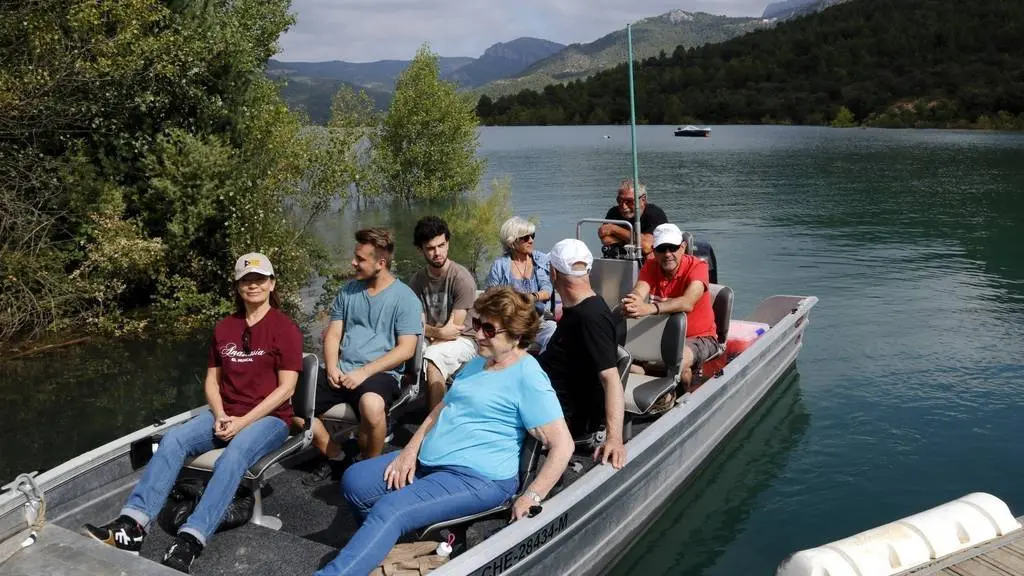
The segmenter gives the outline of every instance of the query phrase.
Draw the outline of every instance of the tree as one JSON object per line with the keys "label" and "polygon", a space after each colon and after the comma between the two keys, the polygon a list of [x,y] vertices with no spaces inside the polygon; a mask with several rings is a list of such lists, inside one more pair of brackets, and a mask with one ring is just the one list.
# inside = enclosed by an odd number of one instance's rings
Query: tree
{"label": "tree", "polygon": [[468,97],[456,93],[456,84],[440,80],[437,55],[423,45],[397,81],[393,99],[379,131],[372,136],[371,189],[374,195],[401,199],[409,203],[418,200],[430,201],[456,198],[461,194],[475,188],[483,172],[485,162],[476,156],[478,141],[478,122],[473,103]]}
{"label": "tree", "polygon": [[478,276],[478,270],[499,255],[502,249],[498,236],[498,231],[502,223],[512,215],[510,204],[511,190],[511,181],[506,179],[492,181],[489,195],[485,196],[482,190],[476,189],[465,193],[444,213],[444,218],[449,225],[453,236],[458,241],[451,244],[451,258],[465,265],[474,276]]}
{"label": "tree", "polygon": [[[20,320],[7,318],[22,336],[45,328],[92,326],[120,331],[145,324],[128,320],[127,312],[155,306],[169,328],[205,325],[231,307],[230,272],[236,256],[255,249],[268,254],[280,272],[278,287],[294,306],[298,288],[325,266],[325,254],[303,225],[329,195],[345,194],[352,174],[337,146],[328,147],[283,105],[276,86],[263,75],[266,61],[277,51],[276,40],[293,21],[287,0],[36,0],[0,3],[0,183],[0,216],[6,237],[0,240],[3,305],[9,294],[18,293]],[[7,242],[6,230],[32,231],[17,242]],[[68,289],[53,291],[52,279],[60,277]],[[24,214],[17,223],[6,216]]]}
{"label": "tree", "polygon": [[831,123],[831,126],[840,128],[855,127],[856,125],[855,118],[852,111],[845,106],[841,106],[835,116]]}

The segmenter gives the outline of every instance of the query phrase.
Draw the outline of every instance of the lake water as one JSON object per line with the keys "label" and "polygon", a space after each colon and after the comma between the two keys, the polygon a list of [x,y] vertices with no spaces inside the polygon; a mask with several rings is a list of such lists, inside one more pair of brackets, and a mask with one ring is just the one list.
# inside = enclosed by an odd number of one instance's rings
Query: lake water
{"label": "lake water", "polygon": [[[674,138],[671,127],[638,127],[640,173],[652,201],[665,209],[671,220],[714,244],[721,282],[736,290],[736,315],[748,313],[764,297],[780,293],[818,296],[795,375],[733,436],[703,472],[612,571],[616,574],[673,574],[702,575],[769,574],[787,554],[861,531],[977,490],[1003,497],[1017,515],[1024,514],[1024,462],[1018,440],[1024,433],[1024,258],[1024,135],[974,132],[853,130],[786,127],[716,127],[710,139]],[[21,470],[47,468],[153,420],[201,403],[202,342],[188,343],[98,343],[0,364],[0,399],[8,413],[0,423],[0,478],[8,479]],[[613,201],[617,182],[631,174],[628,127],[554,127],[550,128],[486,128],[481,133],[481,152],[488,160],[488,177],[511,176],[515,213],[537,218],[540,249],[573,233],[578,218],[602,216]],[[321,221],[319,231],[334,243],[352,233],[350,217]],[[584,232],[596,250],[592,228]]]}

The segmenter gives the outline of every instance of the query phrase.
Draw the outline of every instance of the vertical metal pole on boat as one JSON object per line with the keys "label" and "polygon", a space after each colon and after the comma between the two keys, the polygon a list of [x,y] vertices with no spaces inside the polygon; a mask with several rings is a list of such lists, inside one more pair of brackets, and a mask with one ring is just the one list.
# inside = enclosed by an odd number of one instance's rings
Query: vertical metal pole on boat
{"label": "vertical metal pole on boat", "polygon": [[642,259],[642,244],[640,226],[640,212],[641,208],[639,190],[638,168],[636,138],[636,125],[635,102],[633,68],[633,56],[631,34],[631,24],[627,24],[628,64],[629,93],[630,103],[630,123],[633,175],[634,209],[634,243],[638,251],[637,257]]}

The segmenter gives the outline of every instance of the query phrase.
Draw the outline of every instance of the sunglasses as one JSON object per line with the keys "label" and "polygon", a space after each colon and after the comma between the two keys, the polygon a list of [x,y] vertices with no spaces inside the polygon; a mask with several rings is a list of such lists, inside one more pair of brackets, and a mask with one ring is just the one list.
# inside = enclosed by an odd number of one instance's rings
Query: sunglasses
{"label": "sunglasses", "polygon": [[531,241],[535,239],[535,233],[531,233],[523,236],[520,236],[517,240],[520,242],[524,242]]}
{"label": "sunglasses", "polygon": [[670,252],[675,252],[679,249],[681,245],[675,244],[662,244],[654,248],[656,253],[662,254]]}
{"label": "sunglasses", "polygon": [[484,336],[487,338],[493,338],[498,334],[508,331],[505,329],[497,329],[492,323],[486,322],[482,322],[475,317],[472,321],[472,327],[474,331],[482,331]]}
{"label": "sunglasses", "polygon": [[251,353],[251,330],[249,326],[246,326],[242,333],[242,345],[244,353],[248,355]]}

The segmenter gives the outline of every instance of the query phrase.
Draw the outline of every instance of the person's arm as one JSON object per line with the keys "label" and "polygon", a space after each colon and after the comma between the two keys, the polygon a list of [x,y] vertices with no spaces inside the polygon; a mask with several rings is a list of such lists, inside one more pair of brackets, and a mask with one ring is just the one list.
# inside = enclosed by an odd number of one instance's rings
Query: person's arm
{"label": "person's arm", "polygon": [[689,283],[682,296],[660,300],[659,302],[645,305],[648,310],[647,314],[661,313],[662,314],[669,314],[678,312],[689,313],[704,294],[705,288],[704,282],[698,280],[694,280]]}
{"label": "person's arm", "polygon": [[601,460],[606,463],[610,460],[614,468],[619,469],[626,463],[626,451],[623,440],[624,396],[624,392],[617,368],[613,367],[600,371],[599,376],[604,391],[606,430],[606,439],[603,445],[596,448],[594,456],[595,460]]}
{"label": "person's arm", "polygon": [[501,266],[502,258],[498,258],[493,262],[485,282],[485,289],[504,284],[503,277],[504,276],[501,271],[502,265]]}
{"label": "person's arm", "polygon": [[632,242],[632,235],[629,229],[615,224],[605,223],[599,227],[598,234],[603,245],[607,245]]}
{"label": "person's arm", "polygon": [[215,420],[220,420],[224,418],[226,414],[223,408],[223,403],[219,387],[221,367],[217,366],[208,367],[204,382],[204,392],[207,403],[213,413]]}
{"label": "person's arm", "polygon": [[646,281],[640,278],[632,291],[624,296],[621,301],[621,307],[626,317],[637,318],[653,313],[645,302],[650,293],[650,284]]}
{"label": "person's arm", "polygon": [[328,382],[333,386],[337,386],[342,374],[339,367],[340,345],[343,334],[344,322],[341,320],[332,320],[329,324],[324,334],[323,348],[323,352]]}
{"label": "person's arm", "polygon": [[388,489],[400,489],[414,481],[418,453],[427,433],[431,430],[438,418],[441,411],[445,405],[443,400],[435,406],[417,429],[412,438],[407,443],[396,458],[389,464],[384,473],[384,479],[387,484]]}
{"label": "person's arm", "polygon": [[467,310],[454,310],[448,321],[445,325],[436,327],[426,324],[426,319],[424,313],[424,334],[427,339],[433,341],[452,341],[459,337],[465,328],[464,324],[467,314]]}
{"label": "person's arm", "polygon": [[291,370],[277,370],[278,384],[276,388],[242,418],[243,426],[253,423],[270,414],[285,402],[291,398],[295,390],[299,372]]}
{"label": "person's arm", "polygon": [[397,336],[396,346],[382,356],[341,377],[341,385],[350,389],[356,388],[372,375],[394,369],[412,358],[415,353],[418,338],[418,334],[405,334]]}
{"label": "person's arm", "polygon": [[534,252],[534,274],[536,274],[538,282],[538,291],[534,293],[535,299],[542,302],[547,302],[551,297],[553,290],[550,274],[548,258],[540,253]]}
{"label": "person's arm", "polygon": [[653,243],[654,241],[652,233],[641,233],[641,241],[642,255],[646,256],[653,252]]}
{"label": "person's arm", "polygon": [[560,478],[564,472],[574,451],[574,442],[563,417],[535,428],[529,429],[529,433],[537,439],[548,448],[548,453],[544,463],[534,480],[528,485],[527,489],[515,502],[513,506],[513,519],[517,520],[527,516],[530,507],[537,504],[530,492],[544,499]]}

